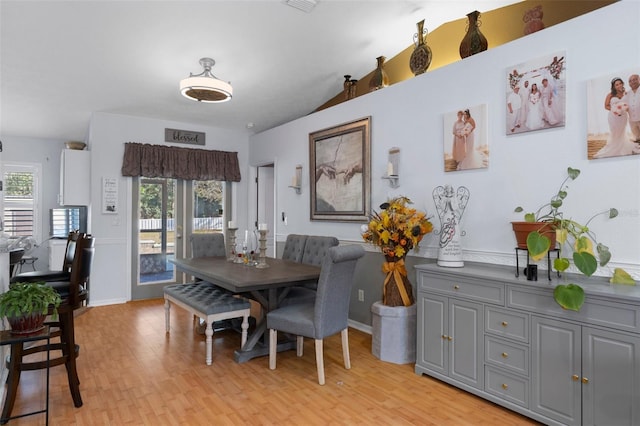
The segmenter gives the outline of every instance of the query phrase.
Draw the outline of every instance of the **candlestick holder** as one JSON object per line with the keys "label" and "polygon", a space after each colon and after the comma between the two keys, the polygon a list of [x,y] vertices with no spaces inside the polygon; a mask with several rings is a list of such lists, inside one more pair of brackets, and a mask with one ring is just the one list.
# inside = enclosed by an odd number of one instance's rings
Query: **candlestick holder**
{"label": "candlestick holder", "polygon": [[237,256],[236,255],[235,246],[236,248],[236,232],[238,228],[228,228],[229,235],[228,244],[228,254],[227,261],[230,262],[235,262]]}
{"label": "candlestick holder", "polygon": [[266,262],[266,248],[267,234],[268,230],[259,230],[260,237],[259,240],[260,245],[259,250],[260,250],[259,261],[255,268],[261,269],[270,267]]}

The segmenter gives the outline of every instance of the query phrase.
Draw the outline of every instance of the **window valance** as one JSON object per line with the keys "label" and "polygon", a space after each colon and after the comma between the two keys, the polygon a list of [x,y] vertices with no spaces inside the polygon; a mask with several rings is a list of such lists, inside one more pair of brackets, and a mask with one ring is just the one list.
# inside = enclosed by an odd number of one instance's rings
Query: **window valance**
{"label": "window valance", "polygon": [[237,152],[218,151],[136,143],[128,142],[125,146],[122,169],[122,176],[134,176],[176,178],[190,180],[213,180],[239,182],[241,178]]}

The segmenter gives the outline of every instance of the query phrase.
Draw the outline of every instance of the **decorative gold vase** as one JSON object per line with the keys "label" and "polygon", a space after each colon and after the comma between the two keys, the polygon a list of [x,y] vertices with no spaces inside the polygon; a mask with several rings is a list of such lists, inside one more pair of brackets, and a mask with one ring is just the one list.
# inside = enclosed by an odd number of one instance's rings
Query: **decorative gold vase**
{"label": "decorative gold vase", "polygon": [[351,79],[350,82],[349,90],[348,95],[348,99],[354,99],[357,95],[357,84],[358,80],[356,79]]}
{"label": "decorative gold vase", "polygon": [[357,93],[357,89],[356,85],[358,81],[359,80],[353,79],[352,80],[350,75],[344,75],[345,79],[344,84],[343,82],[345,100],[355,99]]}
{"label": "decorative gold vase", "polygon": [[349,91],[351,83],[350,81],[351,77],[351,75],[344,75],[345,80],[343,83],[344,94],[345,100],[348,100],[349,98]]}
{"label": "decorative gold vase", "polygon": [[479,28],[481,24],[479,20],[480,15],[480,11],[474,11],[467,14],[468,20],[467,32],[460,45],[459,52],[462,59],[481,52],[487,50],[488,44],[486,37],[481,32]]}
{"label": "decorative gold vase", "polygon": [[377,60],[377,67],[374,71],[373,75],[369,83],[369,87],[370,91],[374,91],[389,86],[389,79],[387,74],[383,67],[384,67],[384,61],[387,59],[383,56],[380,56],[376,58]]}
{"label": "decorative gold vase", "polygon": [[430,65],[432,58],[432,52],[430,48],[426,43],[426,38],[428,31],[424,27],[424,19],[416,24],[417,26],[417,32],[414,37],[415,48],[410,58],[409,65],[412,72],[416,76],[425,72]]}

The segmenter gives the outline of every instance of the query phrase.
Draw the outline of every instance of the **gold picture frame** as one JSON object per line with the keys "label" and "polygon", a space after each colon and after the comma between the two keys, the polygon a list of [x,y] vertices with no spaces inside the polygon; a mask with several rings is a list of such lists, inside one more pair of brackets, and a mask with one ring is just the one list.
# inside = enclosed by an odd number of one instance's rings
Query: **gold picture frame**
{"label": "gold picture frame", "polygon": [[371,116],[314,132],[309,134],[310,176],[310,220],[349,221],[367,221],[370,210],[371,178],[370,129]]}

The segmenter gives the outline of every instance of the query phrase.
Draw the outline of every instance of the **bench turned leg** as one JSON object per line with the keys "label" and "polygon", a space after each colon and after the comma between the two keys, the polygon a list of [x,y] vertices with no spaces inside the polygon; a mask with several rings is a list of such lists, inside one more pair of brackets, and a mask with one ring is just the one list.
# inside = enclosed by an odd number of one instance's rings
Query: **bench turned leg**
{"label": "bench turned leg", "polygon": [[206,348],[206,364],[211,366],[212,362],[212,356],[213,338],[212,340],[213,332],[213,321],[210,320],[206,322],[205,336],[206,334],[206,340],[205,344]]}
{"label": "bench turned leg", "polygon": [[165,299],[165,307],[164,305],[165,313],[165,323],[166,333],[170,333],[170,301],[167,299]]}
{"label": "bench turned leg", "polygon": [[248,330],[249,324],[248,320],[249,314],[245,314],[243,317],[243,321],[241,325],[241,349],[245,344],[247,340],[248,334]]}
{"label": "bench turned leg", "polygon": [[274,371],[276,368],[277,344],[277,330],[273,329],[269,329],[269,368]]}

